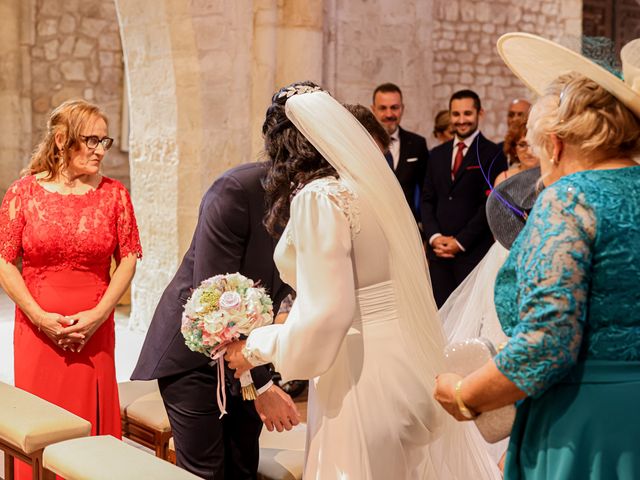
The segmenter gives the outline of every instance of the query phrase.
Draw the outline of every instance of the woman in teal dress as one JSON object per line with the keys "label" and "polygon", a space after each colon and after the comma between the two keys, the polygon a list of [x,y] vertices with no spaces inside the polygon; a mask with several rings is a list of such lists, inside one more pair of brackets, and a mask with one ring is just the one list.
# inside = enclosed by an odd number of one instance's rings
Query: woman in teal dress
{"label": "woman in teal dress", "polygon": [[[494,359],[465,378],[449,373],[438,375],[435,397],[448,412],[461,421],[471,419],[482,412],[517,402],[517,412],[506,459],[505,478],[547,480],[574,479],[640,479],[640,445],[636,413],[640,400],[640,168],[634,160],[640,152],[640,93],[602,74],[607,72],[581,58],[568,68],[573,71],[546,83],[545,93],[533,107],[528,124],[529,139],[540,158],[545,187],[496,280],[495,295],[497,314],[510,340]],[[520,55],[541,69],[538,59],[553,58],[558,68],[579,56],[541,38],[523,34],[510,34],[501,52],[514,72],[537,91],[542,90],[539,77],[528,83],[526,67],[508,54],[515,44],[517,51],[537,52],[534,56]]]}

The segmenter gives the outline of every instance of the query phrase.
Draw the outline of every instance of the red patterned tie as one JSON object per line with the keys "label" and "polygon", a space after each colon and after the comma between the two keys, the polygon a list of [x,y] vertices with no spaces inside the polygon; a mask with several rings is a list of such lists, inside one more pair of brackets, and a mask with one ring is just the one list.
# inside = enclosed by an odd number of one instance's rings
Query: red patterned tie
{"label": "red patterned tie", "polygon": [[454,180],[463,160],[464,156],[463,152],[465,147],[465,143],[460,141],[457,145],[457,150],[454,162],[451,173],[452,180]]}

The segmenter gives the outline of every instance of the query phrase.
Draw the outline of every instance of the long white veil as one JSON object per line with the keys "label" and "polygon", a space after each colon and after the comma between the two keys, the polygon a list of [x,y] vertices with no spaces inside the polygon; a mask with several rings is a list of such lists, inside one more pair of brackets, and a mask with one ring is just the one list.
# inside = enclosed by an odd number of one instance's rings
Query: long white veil
{"label": "long white veil", "polygon": [[449,297],[443,306],[438,310],[448,343],[479,337],[487,338],[496,346],[506,341],[507,337],[502,330],[497,315],[494,302],[494,287],[497,274],[510,252],[496,241],[482,260]]}
{"label": "long white veil", "polygon": [[[413,367],[422,375],[429,392],[433,392],[436,374],[445,371],[444,356],[445,339],[432,293],[426,260],[417,226],[401,188],[380,150],[364,127],[338,102],[327,93],[321,91],[290,96],[285,106],[286,114],[298,129],[336,170],[345,183],[370,204],[389,245],[391,276],[399,311],[404,342],[414,361]],[[477,430],[472,423],[458,424],[441,410],[441,436],[430,445],[428,454],[434,469],[424,474],[434,478],[464,480],[471,479],[500,478],[499,470],[488,455]]]}

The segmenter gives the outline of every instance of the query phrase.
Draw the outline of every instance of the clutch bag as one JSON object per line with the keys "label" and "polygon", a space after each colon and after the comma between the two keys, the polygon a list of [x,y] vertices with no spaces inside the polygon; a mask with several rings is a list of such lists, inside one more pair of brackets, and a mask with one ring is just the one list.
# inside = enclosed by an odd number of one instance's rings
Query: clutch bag
{"label": "clutch bag", "polygon": [[[464,376],[474,371],[482,366],[496,355],[497,351],[492,342],[485,338],[479,337],[451,343],[445,349],[445,359],[449,371]],[[490,443],[495,443],[509,436],[514,422],[516,410],[514,405],[508,405],[495,410],[481,413],[474,420],[478,429],[485,440]]]}

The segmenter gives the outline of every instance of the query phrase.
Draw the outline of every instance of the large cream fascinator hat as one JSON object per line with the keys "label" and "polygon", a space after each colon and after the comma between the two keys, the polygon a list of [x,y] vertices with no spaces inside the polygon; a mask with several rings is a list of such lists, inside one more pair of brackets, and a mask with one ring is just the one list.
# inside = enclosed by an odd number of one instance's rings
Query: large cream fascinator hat
{"label": "large cream fascinator hat", "polygon": [[557,43],[532,34],[516,32],[505,34],[498,39],[497,46],[498,52],[507,66],[520,80],[537,94],[542,95],[549,84],[558,76],[571,72],[577,72],[594,81],[608,91],[640,118],[640,38],[630,42],[621,49],[622,72],[624,81],[604,68],[581,55]]}

